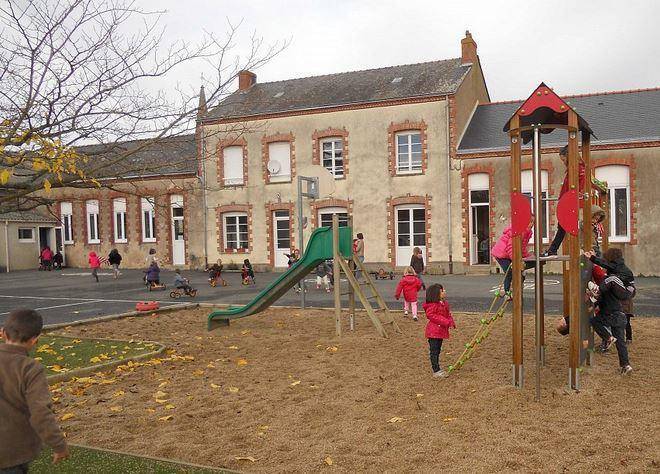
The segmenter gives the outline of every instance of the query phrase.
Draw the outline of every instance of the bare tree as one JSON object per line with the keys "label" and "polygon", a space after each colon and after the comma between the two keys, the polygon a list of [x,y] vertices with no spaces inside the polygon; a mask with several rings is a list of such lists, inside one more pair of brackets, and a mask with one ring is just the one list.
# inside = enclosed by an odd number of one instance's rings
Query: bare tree
{"label": "bare tree", "polygon": [[[214,71],[204,82],[207,100],[212,103],[226,96],[239,71],[245,69],[254,70],[271,59],[286,46],[286,42],[266,44],[253,34],[248,53],[239,58],[233,53],[238,26],[228,22],[222,38],[206,32],[197,45],[182,41],[168,42],[162,22],[165,12],[144,11],[132,0],[30,0],[24,1],[0,0],[0,208],[0,212],[30,208],[49,203],[50,189],[58,187],[89,187],[114,186],[111,178],[162,173],[163,160],[134,159],[173,140],[188,140],[195,125],[198,103],[197,90],[180,88],[166,94],[148,86],[185,66]],[[176,156],[167,163],[168,169],[177,168]]]}

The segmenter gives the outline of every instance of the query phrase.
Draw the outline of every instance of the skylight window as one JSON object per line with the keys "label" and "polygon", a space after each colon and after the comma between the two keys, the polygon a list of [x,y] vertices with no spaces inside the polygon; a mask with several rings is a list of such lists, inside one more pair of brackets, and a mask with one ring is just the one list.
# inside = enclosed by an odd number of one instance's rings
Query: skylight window
{"label": "skylight window", "polygon": [[393,84],[399,83],[401,82],[403,78],[401,77],[397,77],[395,78],[390,82]]}

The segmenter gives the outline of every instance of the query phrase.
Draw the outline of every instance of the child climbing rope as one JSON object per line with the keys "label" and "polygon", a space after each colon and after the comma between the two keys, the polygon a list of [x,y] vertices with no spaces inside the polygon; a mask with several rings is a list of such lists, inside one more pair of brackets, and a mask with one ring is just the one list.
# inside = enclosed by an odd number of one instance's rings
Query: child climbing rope
{"label": "child climbing rope", "polygon": [[398,283],[395,294],[395,297],[398,301],[402,293],[404,297],[404,316],[407,317],[409,309],[412,311],[412,319],[415,321],[419,320],[417,315],[418,311],[417,305],[418,293],[422,286],[422,282],[417,276],[417,272],[410,266],[405,269],[403,278]]}
{"label": "child climbing rope", "polygon": [[446,294],[442,285],[438,284],[434,284],[428,287],[426,294],[426,302],[422,305],[428,320],[425,330],[425,336],[428,340],[429,344],[429,354],[434,377],[442,378],[447,377],[447,373],[442,369],[439,363],[439,358],[442,346],[443,340],[449,338],[449,328],[456,328],[449,305],[445,300]]}

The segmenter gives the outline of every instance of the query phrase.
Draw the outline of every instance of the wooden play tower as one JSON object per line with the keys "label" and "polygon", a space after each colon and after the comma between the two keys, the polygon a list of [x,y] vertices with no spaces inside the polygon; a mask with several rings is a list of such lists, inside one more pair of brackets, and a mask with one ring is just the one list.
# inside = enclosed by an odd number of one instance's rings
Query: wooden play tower
{"label": "wooden play tower", "polygon": [[[570,317],[568,376],[570,389],[578,389],[581,364],[591,365],[590,357],[593,349],[593,332],[590,326],[588,310],[584,295],[586,283],[591,277],[591,263],[581,255],[581,248],[591,249],[593,241],[591,221],[591,204],[596,203],[606,207],[602,185],[595,186],[592,193],[592,172],[590,150],[590,140],[593,133],[588,124],[571,106],[557,95],[542,82],[531,95],[516,111],[503,128],[510,136],[511,154],[511,220],[513,239],[513,272],[512,357],[513,385],[522,388],[524,381],[523,358],[523,303],[522,272],[525,263],[522,256],[522,237],[533,216],[535,254],[527,259],[535,265],[535,333],[536,399],[540,400],[540,384],[541,368],[545,362],[545,332],[543,286],[543,264],[547,261],[562,261],[564,284],[563,288],[564,314]],[[544,198],[541,192],[541,137],[558,129],[566,130],[568,146],[567,162],[569,190],[560,199],[549,197]],[[567,232],[563,243],[563,256],[541,257],[541,208],[545,200],[557,200],[557,211],[558,223]],[[533,196],[531,200],[521,191],[521,176],[522,144],[531,143],[533,187]],[[584,162],[585,171],[584,190],[579,189],[579,166],[580,159]],[[607,245],[606,236],[603,246]]]}

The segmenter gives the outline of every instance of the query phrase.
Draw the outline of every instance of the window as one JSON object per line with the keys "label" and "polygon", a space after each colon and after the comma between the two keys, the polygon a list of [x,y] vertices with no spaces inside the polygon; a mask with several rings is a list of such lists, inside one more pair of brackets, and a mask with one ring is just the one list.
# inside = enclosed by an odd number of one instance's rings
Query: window
{"label": "window", "polygon": [[96,200],[90,200],[86,202],[86,207],[88,239],[88,243],[92,244],[96,243],[100,243],[99,224],[99,202]]}
{"label": "window", "polygon": [[422,170],[422,148],[421,133],[418,131],[409,131],[396,134],[396,165],[397,173],[415,173]]}
{"label": "window", "polygon": [[268,164],[269,168],[270,182],[291,182],[291,144],[288,142],[273,142],[268,144],[269,150],[269,160]]}
{"label": "window", "polygon": [[156,237],[155,232],[156,228],[155,223],[155,199],[152,197],[141,198],[142,234],[142,242],[156,242]]}
{"label": "window", "polygon": [[117,198],[113,200],[114,222],[114,243],[127,243],[126,224],[126,198]]}
{"label": "window", "polygon": [[224,229],[225,249],[249,249],[248,232],[248,217],[246,213],[228,213],[224,215]]}
{"label": "window", "polygon": [[63,230],[63,243],[68,244],[73,244],[72,221],[72,202],[62,202],[60,205],[60,212]]}
{"label": "window", "polygon": [[335,178],[340,178],[344,177],[343,148],[343,142],[341,138],[330,138],[321,141],[320,146],[321,146],[322,164]]}
{"label": "window", "polygon": [[339,227],[348,227],[348,214],[345,208],[339,207],[323,208],[318,212],[319,216],[320,227],[332,227],[332,216],[336,214],[338,217],[338,221]]}
{"label": "window", "polygon": [[233,185],[244,185],[243,154],[243,146],[229,146],[222,149],[223,156],[224,178],[224,185],[228,186]]}
{"label": "window", "polygon": [[18,239],[20,243],[31,243],[35,242],[34,237],[34,229],[32,228],[19,228],[18,231]]}
{"label": "window", "polygon": [[[541,231],[542,241],[546,244],[549,240],[548,230],[549,228],[549,202],[544,200],[541,204]],[[521,189],[523,194],[531,198],[533,195],[533,170],[524,170],[521,174]],[[547,198],[548,188],[548,172],[544,170],[541,170],[541,179],[542,183],[541,188],[543,200]],[[530,198],[530,205],[533,213],[533,203]]]}
{"label": "window", "polygon": [[469,203],[469,227],[470,239],[469,244],[470,264],[475,265],[490,264],[490,177],[488,173],[473,173],[468,175]]}
{"label": "window", "polygon": [[630,242],[630,217],[631,213],[630,200],[630,186],[629,167],[622,165],[611,165],[596,168],[595,175],[598,180],[607,182],[609,194],[609,205],[610,209],[609,224],[610,233],[609,236],[609,241],[614,242]]}

